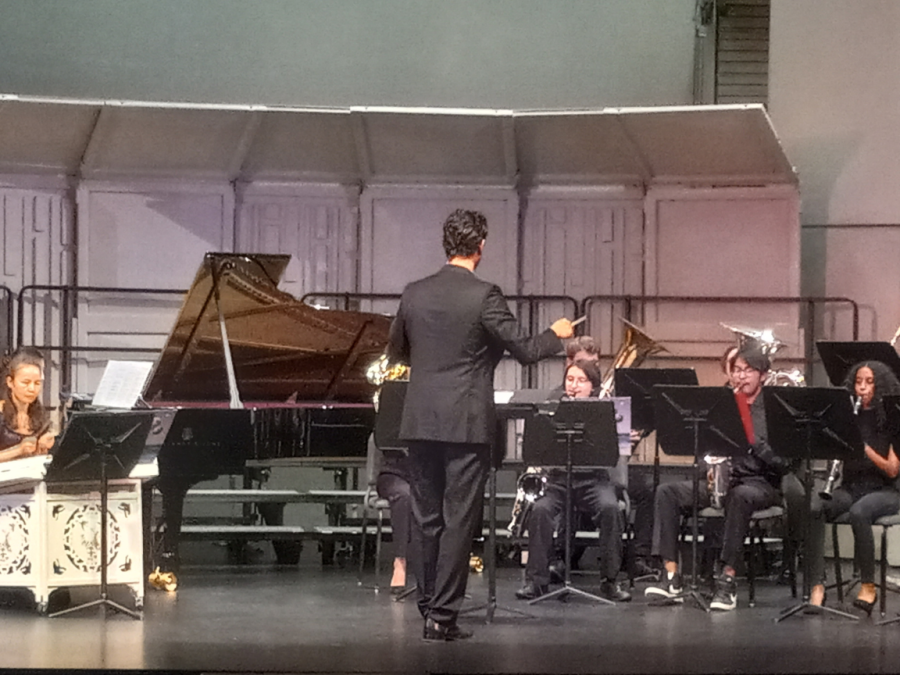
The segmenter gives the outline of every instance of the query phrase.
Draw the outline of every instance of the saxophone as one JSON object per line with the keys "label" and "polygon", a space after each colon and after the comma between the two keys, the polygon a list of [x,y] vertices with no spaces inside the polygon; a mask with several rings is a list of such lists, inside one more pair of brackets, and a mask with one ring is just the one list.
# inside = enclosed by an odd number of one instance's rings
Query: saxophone
{"label": "saxophone", "polygon": [[[843,468],[843,461],[839,460],[830,460],[828,475],[825,486],[819,493],[820,498],[829,501],[833,498],[833,493],[842,474]],[[853,403],[853,411],[854,415],[858,415],[861,404],[861,397],[855,395],[852,399]]]}
{"label": "saxophone", "polygon": [[548,479],[546,470],[540,467],[527,467],[525,471],[519,478],[517,482],[516,497],[513,507],[511,520],[507,527],[507,529],[513,537],[517,538],[521,537],[531,508],[536,501],[544,496]]}

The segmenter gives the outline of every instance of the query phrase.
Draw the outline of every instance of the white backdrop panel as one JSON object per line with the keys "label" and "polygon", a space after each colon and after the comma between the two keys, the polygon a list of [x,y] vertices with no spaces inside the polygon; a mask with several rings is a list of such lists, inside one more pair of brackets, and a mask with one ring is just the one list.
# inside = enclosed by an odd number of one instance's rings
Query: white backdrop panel
{"label": "white backdrop panel", "polygon": [[[144,185],[108,185],[84,183],[78,193],[81,218],[79,222],[79,285],[124,288],[185,289],[189,287],[205,253],[209,251],[233,251],[232,195],[229,186],[172,184]],[[81,295],[76,335],[77,344],[84,346],[146,347],[161,348],[181,305],[181,296],[106,294],[92,293]],[[82,392],[92,391],[108,358],[128,358],[127,350],[120,353],[88,353],[76,363],[76,388]]]}

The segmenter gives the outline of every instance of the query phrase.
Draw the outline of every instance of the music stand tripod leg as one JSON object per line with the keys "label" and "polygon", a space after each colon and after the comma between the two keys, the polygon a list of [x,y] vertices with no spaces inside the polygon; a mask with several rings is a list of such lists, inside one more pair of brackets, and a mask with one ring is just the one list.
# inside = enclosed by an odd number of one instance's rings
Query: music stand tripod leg
{"label": "music stand tripod leg", "polygon": [[564,597],[571,594],[602,603],[615,606],[615,602],[580,589],[572,585],[570,576],[571,565],[572,517],[572,450],[574,430],[565,430],[567,455],[566,476],[565,520],[566,524],[565,558],[565,570],[564,585],[560,588],[529,601],[529,605],[555,598]]}
{"label": "music stand tripod leg", "polygon": [[96,606],[107,607],[136,619],[142,619],[142,613],[127,608],[109,599],[108,594],[108,551],[107,547],[108,505],[108,494],[107,465],[108,457],[112,450],[112,442],[98,443],[97,449],[100,454],[100,465],[101,471],[100,484],[100,598],[95,600],[47,615],[52,618]]}
{"label": "music stand tripod leg", "polygon": [[488,512],[488,523],[489,531],[487,541],[487,550],[485,554],[485,566],[487,571],[488,585],[488,594],[487,601],[479,605],[466,608],[460,611],[461,615],[474,613],[482,610],[486,611],[485,623],[489,624],[493,622],[494,615],[498,611],[530,618],[537,618],[533,615],[515,608],[498,605],[496,597],[496,502],[497,480],[497,468],[492,464],[489,470],[488,487]]}

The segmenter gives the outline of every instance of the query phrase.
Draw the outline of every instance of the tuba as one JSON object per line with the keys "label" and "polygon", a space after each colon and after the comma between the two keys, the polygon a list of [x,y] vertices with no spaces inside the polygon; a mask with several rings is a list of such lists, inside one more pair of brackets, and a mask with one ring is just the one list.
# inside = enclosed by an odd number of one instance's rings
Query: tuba
{"label": "tuba", "polygon": [[599,398],[607,398],[611,396],[614,388],[614,382],[615,370],[621,368],[638,367],[648,356],[667,350],[634,324],[622,318],[625,328],[623,341],[612,363],[604,375],[599,391]]}

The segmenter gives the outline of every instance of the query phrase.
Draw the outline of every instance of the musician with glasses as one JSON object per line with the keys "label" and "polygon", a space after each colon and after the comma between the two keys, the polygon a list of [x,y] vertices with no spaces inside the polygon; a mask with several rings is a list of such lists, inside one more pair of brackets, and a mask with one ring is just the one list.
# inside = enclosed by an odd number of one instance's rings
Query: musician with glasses
{"label": "musician with glasses", "polygon": [[[621,567],[623,522],[618,496],[623,486],[615,484],[606,469],[578,469],[572,471],[572,507],[587,513],[599,531],[600,567],[603,579],[599,595],[610,600],[624,602],[631,601],[631,595],[617,585],[616,578]],[[550,558],[554,548],[554,531],[556,523],[564,520],[567,476],[564,470],[550,469],[544,496],[537,500],[531,508],[526,525],[529,534],[528,557],[525,574],[527,583],[516,594],[517,598],[526,600],[535,599],[549,592],[550,576]],[[596,397],[602,382],[602,376],[595,360],[578,360],[566,368],[564,380],[565,394],[563,400]]]}
{"label": "musician with glasses", "polygon": [[857,419],[864,443],[864,454],[845,461],[843,465],[843,478],[841,486],[834,490],[829,501],[814,494],[811,517],[810,572],[813,585],[809,604],[822,605],[825,598],[824,550],[825,524],[848,512],[854,536],[854,560],[859,569],[861,586],[853,605],[870,615],[876,602],[874,538],[872,528],[874,521],[883,516],[896,514],[900,508],[900,495],[896,483],[900,467],[900,461],[892,445],[892,434],[889,428],[883,403],[883,396],[900,394],[900,381],[888,366],[878,361],[856,363],[850,370],[844,384],[858,402]]}
{"label": "musician with glasses", "polygon": [[[728,611],[737,608],[735,569],[743,553],[743,546],[752,515],[755,511],[782,504],[780,485],[782,477],[788,468],[788,462],[776,455],[767,441],[765,413],[761,393],[770,365],[769,358],[758,345],[750,343],[739,348],[731,374],[737,386],[735,396],[750,446],[747,454],[733,458],[729,488],[724,503],[723,545],[718,560],[720,571],[716,579],[716,590],[710,605],[711,609]],[[658,488],[655,503],[653,539],[653,553],[662,558],[665,572],[659,584],[646,589],[644,595],[678,601],[683,599],[683,585],[677,562],[678,535],[681,517],[690,512],[693,505],[693,481],[665,483]],[[708,490],[700,488],[700,507],[707,507],[711,501]]]}

